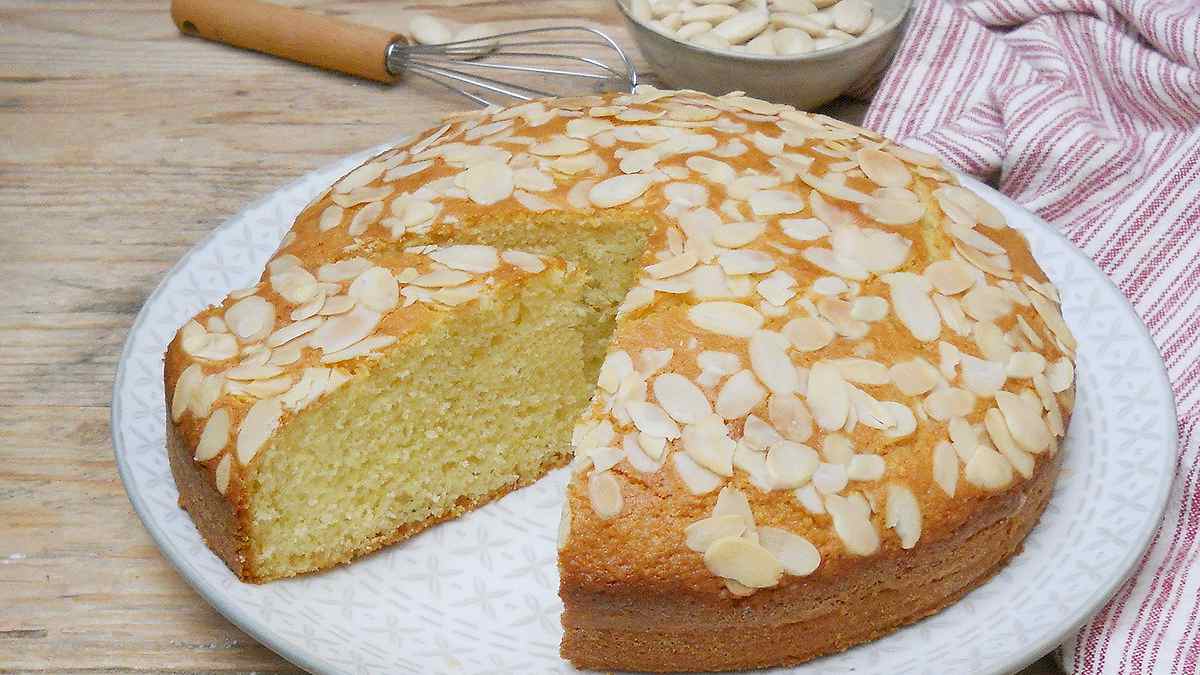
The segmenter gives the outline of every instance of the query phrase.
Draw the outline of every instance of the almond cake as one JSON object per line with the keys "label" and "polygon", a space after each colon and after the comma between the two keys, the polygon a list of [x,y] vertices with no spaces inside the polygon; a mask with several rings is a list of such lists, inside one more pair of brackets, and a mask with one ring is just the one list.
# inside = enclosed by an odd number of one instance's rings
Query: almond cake
{"label": "almond cake", "polygon": [[940,609],[990,577],[1015,552],[1049,500],[1074,397],[1074,339],[1060,314],[1058,293],[1001,213],[956,181],[935,158],[836,120],[733,93],[722,97],[641,86],[632,93],[545,100],[454,115],[345,175],[301,213],[255,285],[232,293],[185,324],[167,349],[168,453],[181,500],[207,543],[243,581],[260,582],[330,568],[473,509],[570,462],[571,477],[558,530],[564,657],[584,669],[722,670],[792,664],[872,639]]}

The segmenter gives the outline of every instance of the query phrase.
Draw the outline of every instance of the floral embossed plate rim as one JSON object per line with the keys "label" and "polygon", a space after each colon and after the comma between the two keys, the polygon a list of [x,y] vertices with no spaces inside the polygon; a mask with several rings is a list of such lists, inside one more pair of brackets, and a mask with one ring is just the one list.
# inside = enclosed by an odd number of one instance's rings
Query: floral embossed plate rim
{"label": "floral embossed plate rim", "polygon": [[[177,506],[177,494],[166,459],[161,354],[177,327],[202,307],[253,281],[300,209],[332,181],[384,146],[342,159],[264,197],[228,220],[186,254],[167,274],[137,316],[122,352],[114,385],[111,424],[118,469],[133,506],[165,556],[208,602],[247,633],[299,666],[316,673],[459,673],[574,672],[556,652],[560,635],[555,546],[559,507],[566,474],[561,470],[482,509],[354,563],[329,572],[258,586],[243,584],[206,548],[186,513]],[[991,581],[940,613],[874,642],[779,673],[1005,673],[1021,668],[1052,649],[1100,607],[1131,572],[1158,524],[1171,486],[1176,446],[1176,416],[1172,394],[1159,353],[1131,306],[1097,267],[1053,228],[992,189],[960,175],[1030,238],[1037,258],[1063,293],[1065,317],[1080,341],[1077,406],[1066,443],[1063,472],[1046,513],[1018,556]]]}

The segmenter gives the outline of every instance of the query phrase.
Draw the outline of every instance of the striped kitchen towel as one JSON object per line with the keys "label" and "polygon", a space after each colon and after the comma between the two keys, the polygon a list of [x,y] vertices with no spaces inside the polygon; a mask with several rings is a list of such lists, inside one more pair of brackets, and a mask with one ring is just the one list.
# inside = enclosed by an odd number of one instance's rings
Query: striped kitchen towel
{"label": "striped kitchen towel", "polygon": [[874,96],[865,125],[939,156],[990,183],[1061,230],[1112,278],[1144,320],[1163,355],[1175,393],[1179,418],[1179,452],[1175,482],[1165,517],[1134,574],[1109,603],[1061,647],[1061,666],[1071,673],[1198,673],[1200,655],[1200,0],[916,0],[906,36]]}

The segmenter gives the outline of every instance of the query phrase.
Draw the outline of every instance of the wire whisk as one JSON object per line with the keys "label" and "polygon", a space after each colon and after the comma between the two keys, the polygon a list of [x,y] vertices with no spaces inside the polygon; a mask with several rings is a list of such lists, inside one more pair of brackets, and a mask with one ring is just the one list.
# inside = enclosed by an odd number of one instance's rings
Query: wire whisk
{"label": "wire whisk", "polygon": [[[483,105],[497,104],[482,91],[521,101],[565,94],[561,89],[548,85],[555,78],[574,78],[583,81],[589,91],[631,91],[638,84],[638,76],[632,61],[614,40],[599,30],[580,26],[566,26],[522,30],[437,45],[412,45],[394,42],[387,48],[387,69],[397,77],[407,73],[427,78]],[[610,64],[599,59],[568,52],[560,53],[549,50],[560,49],[577,50],[595,47],[614,52],[616,63]],[[503,74],[512,78],[507,82],[483,73]]]}
{"label": "wire whisk", "polygon": [[481,105],[503,104],[543,97],[612,91],[631,91],[638,84],[638,74],[630,58],[613,39],[598,30],[580,25],[534,28],[434,45],[411,44],[398,33],[255,0],[173,0],[170,12],[181,32],[376,81],[392,83],[409,74],[431,80]]}

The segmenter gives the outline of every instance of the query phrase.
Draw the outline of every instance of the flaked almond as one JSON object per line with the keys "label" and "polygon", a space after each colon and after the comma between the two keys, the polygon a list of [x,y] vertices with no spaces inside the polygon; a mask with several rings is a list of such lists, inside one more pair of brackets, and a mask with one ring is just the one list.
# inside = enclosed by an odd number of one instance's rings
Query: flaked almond
{"label": "flaked almond", "polygon": [[765,399],[767,392],[750,370],[742,370],[729,378],[719,391],[715,408],[718,415],[725,419],[736,419],[744,416]]}
{"label": "flaked almond", "polygon": [[279,398],[269,398],[256,401],[247,412],[241,422],[236,441],[236,447],[237,459],[240,465],[244,466],[250,463],[277,429],[283,413]]}
{"label": "flaked almond", "polygon": [[629,202],[641,196],[649,187],[652,183],[652,179],[646,174],[628,174],[615,176],[596,183],[588,192],[588,199],[594,205],[601,208],[608,208],[618,206]]}
{"label": "flaked almond", "polygon": [[740,537],[748,528],[741,515],[730,515],[714,516],[697,521],[687,526],[684,531],[685,537],[685,545],[690,549],[698,553],[704,553],[716,540],[727,537],[734,538]]}
{"label": "flaked almond", "polygon": [[891,483],[888,487],[885,517],[885,526],[893,529],[900,539],[901,547],[905,549],[912,549],[921,536],[922,522],[921,513],[919,505],[911,490],[905,486]]}
{"label": "flaked almond", "polygon": [[589,475],[588,486],[589,498],[593,509],[597,516],[605,520],[613,518],[620,514],[623,507],[623,500],[620,483],[613,473],[606,471],[594,471]]}
{"label": "flaked almond", "polygon": [[953,445],[946,441],[939,441],[934,448],[932,458],[932,476],[935,482],[945,494],[951,497],[955,495],[959,471],[959,461]]}
{"label": "flaked almond", "polygon": [[634,424],[640,432],[671,439],[679,438],[681,434],[678,426],[658,405],[642,401],[632,401],[627,404],[626,408]]}
{"label": "flaked almond", "polygon": [[737,302],[721,301],[699,303],[688,310],[688,316],[691,322],[702,329],[719,334],[735,337],[749,337],[763,325],[764,319],[762,315],[751,307]]}
{"label": "flaked almond", "polygon": [[880,538],[868,516],[846,498],[835,494],[829,494],[824,497],[824,506],[832,518],[835,531],[847,551],[852,554],[862,556],[871,555],[879,549]]}
{"label": "flaked almond", "polygon": [[1012,465],[997,451],[985,445],[978,445],[964,468],[964,478],[971,484],[988,491],[996,491],[1004,489],[1012,483],[1013,477]]}
{"label": "flaked almond", "polygon": [[428,255],[435,261],[452,269],[475,273],[486,273],[494,271],[499,265],[498,253],[494,247],[483,245],[453,245],[437,249]]}
{"label": "flaked almond", "polygon": [[838,430],[845,424],[850,407],[848,388],[837,367],[828,361],[818,361],[810,367],[806,396],[809,408],[817,425],[826,430]]}
{"label": "flaked almond", "polygon": [[705,566],[715,575],[733,580],[750,588],[767,588],[777,584],[783,573],[783,567],[773,555],[760,545],[742,537],[724,537],[713,542],[704,555]]}
{"label": "flaked almond", "polygon": [[707,398],[701,389],[689,379],[676,373],[668,373],[655,378],[653,385],[654,394],[660,406],[677,422],[691,424],[698,422],[712,413],[712,409]]}
{"label": "flaked almond", "polygon": [[699,464],[686,453],[676,452],[671,454],[671,458],[678,476],[690,493],[694,495],[700,495],[708,493],[720,486],[723,482],[722,478]]}

